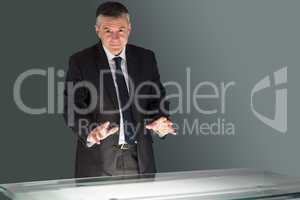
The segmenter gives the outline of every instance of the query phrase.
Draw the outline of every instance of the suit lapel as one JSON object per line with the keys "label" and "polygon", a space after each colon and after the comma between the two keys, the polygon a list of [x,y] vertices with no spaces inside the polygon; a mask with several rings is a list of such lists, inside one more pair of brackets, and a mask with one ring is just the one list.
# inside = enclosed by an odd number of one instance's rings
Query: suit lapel
{"label": "suit lapel", "polygon": [[[130,46],[128,45],[127,44],[126,51],[126,56],[127,68],[128,76],[131,80],[133,82],[134,86],[137,86],[138,69],[138,62],[136,56],[134,56]],[[132,89],[134,90],[134,88],[129,88]]]}
{"label": "suit lapel", "polygon": [[118,108],[118,104],[116,90],[113,80],[112,73],[110,69],[107,57],[100,41],[96,46],[96,62],[97,70],[99,73],[99,77],[98,75],[99,78],[101,74],[100,73],[101,71],[103,74],[103,82],[105,90],[109,95],[109,96],[111,99],[115,108],[117,109]]}
{"label": "suit lapel", "polygon": [[[136,55],[134,55],[132,50],[130,46],[128,45],[127,44],[126,50],[126,54],[127,70],[129,79],[132,81],[132,84],[129,84],[130,88],[129,87],[130,93],[131,96],[132,94],[134,99],[135,97],[135,87],[139,86],[138,85],[138,81],[139,69],[138,61]],[[137,115],[137,111],[135,106],[134,105],[134,100],[133,103],[132,109],[133,115],[133,117],[136,123],[138,122]]]}

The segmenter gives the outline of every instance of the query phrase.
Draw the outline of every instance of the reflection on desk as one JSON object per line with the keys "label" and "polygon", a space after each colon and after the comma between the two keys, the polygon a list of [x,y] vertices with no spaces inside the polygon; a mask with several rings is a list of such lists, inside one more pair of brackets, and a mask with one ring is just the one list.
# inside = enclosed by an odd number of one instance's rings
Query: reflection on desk
{"label": "reflection on desk", "polygon": [[100,177],[73,179],[42,181],[7,184],[0,185],[0,191],[10,200],[73,200],[127,200],[131,199],[138,200],[163,200],[167,199],[174,200],[219,199],[294,199],[300,198],[300,178],[289,177],[270,172],[247,169],[228,169],[224,170],[187,171],[125,176],[107,177]]}

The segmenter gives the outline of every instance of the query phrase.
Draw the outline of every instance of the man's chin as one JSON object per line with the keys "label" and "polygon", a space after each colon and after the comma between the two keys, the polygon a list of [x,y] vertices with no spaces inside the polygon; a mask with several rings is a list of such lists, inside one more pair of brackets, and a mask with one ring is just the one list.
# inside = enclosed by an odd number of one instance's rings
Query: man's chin
{"label": "man's chin", "polygon": [[122,47],[117,47],[119,48],[110,48],[112,53],[116,54],[115,55],[120,53],[122,51]]}

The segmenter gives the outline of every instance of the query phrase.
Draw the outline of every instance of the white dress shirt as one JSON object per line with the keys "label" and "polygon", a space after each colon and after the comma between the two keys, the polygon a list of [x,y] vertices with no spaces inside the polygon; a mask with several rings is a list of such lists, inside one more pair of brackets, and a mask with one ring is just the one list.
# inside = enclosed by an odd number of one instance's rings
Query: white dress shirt
{"label": "white dress shirt", "polygon": [[[116,56],[111,53],[103,46],[105,52],[109,63],[110,69],[112,72],[113,79],[116,90],[117,97],[118,101],[119,108],[121,107],[120,102],[118,90],[118,86],[116,82],[116,78],[115,73],[116,68],[115,61],[112,59],[115,57],[120,57],[122,58],[121,65],[121,69],[124,75],[128,91],[129,92],[128,78],[127,65],[126,60],[126,56],[125,51],[126,53],[126,47],[124,48],[120,54]],[[125,139],[124,130],[123,118],[121,109],[119,109],[120,114],[120,118],[119,137],[119,144],[124,144],[126,143]]]}

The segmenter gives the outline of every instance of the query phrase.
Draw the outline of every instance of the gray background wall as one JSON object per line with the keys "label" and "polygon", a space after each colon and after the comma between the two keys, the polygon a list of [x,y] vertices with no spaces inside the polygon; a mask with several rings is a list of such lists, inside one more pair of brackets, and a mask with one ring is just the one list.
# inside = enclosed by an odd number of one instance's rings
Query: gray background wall
{"label": "gray background wall", "polygon": [[[192,86],[203,81],[211,81],[215,83],[235,81],[236,85],[227,95],[226,113],[207,116],[197,113],[193,108],[191,113],[173,114],[173,120],[181,125],[184,118],[192,121],[197,118],[202,122],[213,122],[220,116],[235,124],[235,136],[213,136],[179,135],[163,141],[155,140],[155,149],[158,171],[249,167],[266,169],[285,174],[300,176],[299,145],[300,135],[298,131],[299,117],[299,81],[298,77],[300,62],[299,56],[300,44],[299,12],[300,0],[197,0],[181,1],[177,0],[153,1],[128,0],[124,2],[131,12],[133,27],[130,42],[155,51],[163,81],[175,80],[185,86],[185,75],[187,66],[191,69]],[[94,32],[95,10],[100,1],[35,1],[31,0],[26,2],[2,1],[0,8],[1,35],[0,40],[1,57],[0,61],[1,71],[1,98],[0,183],[65,178],[72,177],[74,168],[75,138],[64,125],[62,117],[58,114],[46,115],[29,115],[20,111],[13,100],[13,84],[20,73],[32,68],[46,69],[52,66],[56,69],[66,70],[68,57],[76,51],[94,44],[97,40]],[[288,131],[285,135],[267,126],[254,117],[250,109],[250,91],[257,81],[282,67],[288,66]],[[22,93],[25,102],[36,107],[46,105],[47,96],[46,79],[39,77],[33,77],[24,83]],[[269,115],[273,116],[274,95],[273,90],[269,90],[257,100],[257,107]],[[219,107],[216,101],[207,101],[202,105],[208,108]],[[170,94],[173,89],[167,89]],[[64,80],[57,78],[57,82]],[[173,106],[177,102],[173,100]]]}

